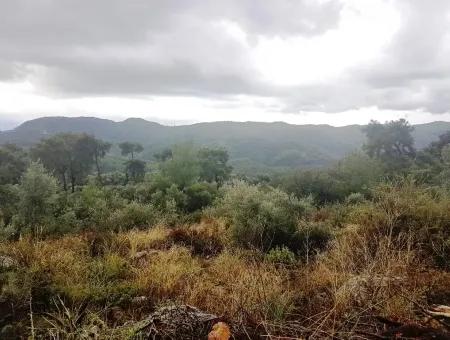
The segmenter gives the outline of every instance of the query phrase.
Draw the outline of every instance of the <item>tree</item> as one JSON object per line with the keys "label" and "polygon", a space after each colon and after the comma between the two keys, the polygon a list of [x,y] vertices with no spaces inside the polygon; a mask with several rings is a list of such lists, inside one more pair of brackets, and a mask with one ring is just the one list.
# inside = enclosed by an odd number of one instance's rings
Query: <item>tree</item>
{"label": "tree", "polygon": [[37,227],[42,226],[43,221],[49,217],[52,213],[52,209],[56,198],[57,188],[57,182],[55,178],[46,172],[42,164],[33,162],[25,173],[19,187],[19,203],[18,216],[20,221],[20,225],[31,227],[32,232],[36,234]]}
{"label": "tree", "polygon": [[450,145],[446,145],[448,146],[443,147],[441,153],[441,157],[445,165],[450,165]]}
{"label": "tree", "polygon": [[414,140],[412,136],[413,127],[404,119],[398,119],[400,120],[387,122],[384,124],[372,120],[364,130],[367,140],[363,147],[363,148],[370,157],[378,158],[392,165],[404,164],[405,161],[415,156]]}
{"label": "tree", "polygon": [[450,145],[450,131],[447,131],[439,136],[438,140],[431,143],[425,150],[429,152],[433,155],[438,158],[441,158],[442,152],[442,151],[446,146]]}
{"label": "tree", "polygon": [[67,190],[67,183],[70,183],[72,192],[75,192],[75,186],[82,183],[92,170],[94,163],[98,164],[99,159],[104,156],[109,148],[109,144],[98,140],[93,137],[86,134],[59,134],[43,140],[34,147],[31,151],[34,159],[41,161],[45,168],[57,175],[63,184],[64,190]]}
{"label": "tree", "polygon": [[135,153],[139,153],[143,151],[144,150],[142,145],[138,143],[124,142],[119,144],[119,148],[121,149],[121,154],[124,156],[132,155],[131,156],[132,161],[134,158]]}
{"label": "tree", "polygon": [[100,163],[100,159],[104,158],[111,148],[112,144],[95,138],[94,143],[94,158],[97,172],[97,176],[99,180],[100,183],[102,183],[101,170]]}
{"label": "tree", "polygon": [[174,183],[181,189],[182,189],[196,182],[199,178],[200,166],[199,168],[198,154],[192,144],[187,144],[183,145],[175,145],[172,149],[172,158],[164,162],[160,165],[162,174],[166,177],[173,183]]}
{"label": "tree", "polygon": [[209,182],[215,182],[220,185],[229,179],[232,169],[232,167],[227,164],[229,157],[228,152],[224,149],[217,149],[203,148],[199,150],[198,154],[200,169],[200,179]]}
{"label": "tree", "polygon": [[126,165],[126,177],[127,181],[130,179],[134,181],[138,181],[143,179],[145,175],[145,170],[146,164],[144,161],[140,160],[131,159],[125,163]]}
{"label": "tree", "polygon": [[6,144],[0,148],[0,185],[5,184],[17,184],[26,169],[28,161],[27,156],[23,149],[12,144]]}
{"label": "tree", "polygon": [[160,162],[164,162],[172,158],[172,151],[170,148],[166,148],[159,152],[154,154],[154,158],[158,161]]}

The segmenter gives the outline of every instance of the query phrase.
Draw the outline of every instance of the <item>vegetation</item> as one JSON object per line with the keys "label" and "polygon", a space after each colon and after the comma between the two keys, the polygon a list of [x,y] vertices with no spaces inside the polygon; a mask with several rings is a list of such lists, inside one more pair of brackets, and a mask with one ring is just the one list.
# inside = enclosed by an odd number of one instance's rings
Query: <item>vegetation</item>
{"label": "vegetation", "polygon": [[[353,125],[342,127],[335,127],[324,125],[292,125],[279,122],[271,123],[249,122],[216,122],[179,126],[166,126],[140,119],[128,119],[122,122],[83,117],[76,118],[60,117],[48,117],[29,121],[13,130],[0,132],[0,144],[11,143],[24,147],[32,146],[44,138],[62,133],[93,134],[98,138],[114,144],[103,166],[109,171],[118,170],[123,171],[123,162],[119,144],[127,141],[132,144],[137,143],[144,147],[144,151],[135,153],[144,161],[154,161],[157,155],[169,150],[173,144],[184,144],[190,141],[201,147],[221,147],[227,150],[235,173],[244,174],[248,176],[272,174],[295,168],[312,168],[328,166],[360,147],[366,142],[363,126]],[[411,134],[415,138],[415,149],[422,149],[450,129],[450,122],[436,122],[428,124],[415,125]]]}
{"label": "vegetation", "polygon": [[[445,133],[425,148],[415,147],[412,128],[405,120],[384,123],[372,122],[366,129],[367,140],[364,147],[326,168],[291,170],[271,176],[243,176],[232,171],[227,150],[220,147],[198,147],[192,143],[176,144],[169,148],[154,150],[150,161],[143,156],[150,151],[133,141],[113,145],[89,135],[68,133],[50,136],[27,149],[8,144],[0,147],[0,338],[28,338],[75,339],[84,338],[117,339],[136,338],[149,316],[171,306],[193,306],[228,323],[235,338],[371,338],[390,338],[391,326],[405,324],[417,331],[448,335],[444,321],[431,318],[428,310],[432,304],[450,305],[450,133]],[[177,338],[196,338],[209,334],[198,327],[190,337],[180,323]],[[106,163],[118,149],[124,155],[110,173]]]}

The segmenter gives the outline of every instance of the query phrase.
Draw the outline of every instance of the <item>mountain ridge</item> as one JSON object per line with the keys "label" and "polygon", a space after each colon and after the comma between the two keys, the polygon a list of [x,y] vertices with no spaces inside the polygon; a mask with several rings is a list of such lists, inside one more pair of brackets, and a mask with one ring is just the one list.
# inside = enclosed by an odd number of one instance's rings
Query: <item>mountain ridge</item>
{"label": "mountain ridge", "polygon": [[[194,123],[187,125],[169,126],[139,118],[131,118],[117,122],[108,119],[92,117],[61,117],[43,117],[28,121],[11,130],[0,132],[0,144],[12,143],[27,147],[32,145],[41,139],[59,133],[88,133],[113,143],[119,143],[125,141],[139,142],[145,146],[144,158],[151,159],[153,153],[176,143],[192,142],[199,145],[226,147],[229,151],[232,163],[240,167],[252,168],[307,167],[321,166],[342,158],[347,154],[361,147],[365,138],[363,131],[364,125],[351,125],[336,127],[324,124],[316,125],[296,125],[283,122],[239,122],[227,121]],[[414,136],[417,148],[422,148],[446,131],[450,130],[450,122],[436,121],[436,122],[414,125]]]}

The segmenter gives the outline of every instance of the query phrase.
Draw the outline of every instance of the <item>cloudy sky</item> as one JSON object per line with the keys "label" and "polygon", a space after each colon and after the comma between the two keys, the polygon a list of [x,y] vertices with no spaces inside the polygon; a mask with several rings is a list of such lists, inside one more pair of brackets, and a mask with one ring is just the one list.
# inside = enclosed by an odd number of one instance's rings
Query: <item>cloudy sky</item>
{"label": "cloudy sky", "polygon": [[404,117],[415,123],[450,119],[450,0],[250,0],[14,0],[0,2],[0,120],[6,128],[29,118],[54,115],[103,117],[118,120],[129,117],[142,117],[170,124],[222,120],[285,121],[290,123],[364,124],[373,118],[382,121]]}

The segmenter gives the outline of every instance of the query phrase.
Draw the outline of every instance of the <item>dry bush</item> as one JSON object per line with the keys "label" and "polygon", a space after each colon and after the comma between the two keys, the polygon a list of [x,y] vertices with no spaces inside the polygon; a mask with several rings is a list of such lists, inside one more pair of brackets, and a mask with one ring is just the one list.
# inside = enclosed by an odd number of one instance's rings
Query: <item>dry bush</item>
{"label": "dry bush", "polygon": [[322,254],[308,272],[302,271],[302,275],[307,277],[300,289],[303,293],[304,310],[310,315],[302,326],[309,330],[308,335],[314,338],[337,336],[346,337],[359,330],[376,326],[375,316],[381,316],[398,320],[409,320],[415,318],[415,303],[424,303],[426,287],[420,284],[415,276],[422,271],[423,265],[411,247],[411,239],[408,235],[400,234],[394,240],[384,235],[375,236],[366,232],[363,227],[352,225],[344,229],[326,253]]}
{"label": "dry bush", "polygon": [[159,302],[165,299],[175,299],[182,295],[187,286],[194,281],[197,276],[201,274],[202,268],[199,260],[192,257],[189,250],[186,248],[176,246],[165,251],[161,251],[151,256],[144,265],[135,268],[135,276],[134,281],[139,290],[147,296],[151,297],[155,302]]}
{"label": "dry bush", "polygon": [[[413,182],[405,180],[399,183],[389,185],[387,184],[381,185],[374,190],[374,201],[355,207],[349,218],[355,223],[363,226],[370,232],[390,236],[394,241],[396,235],[407,233],[411,238],[412,245],[418,252],[422,252],[425,258],[431,256],[437,265],[448,268],[450,261],[450,200],[448,196],[434,193],[428,189],[417,186]],[[397,244],[398,249],[403,244]]]}
{"label": "dry bush", "polygon": [[147,251],[153,249],[163,249],[167,247],[168,241],[169,229],[162,226],[158,226],[144,230],[133,230],[121,233],[115,235],[112,242],[110,252],[118,252],[124,256],[128,255],[134,257],[139,252]]}
{"label": "dry bush", "polygon": [[263,326],[270,321],[280,321],[286,318],[293,306],[293,291],[289,283],[287,270],[276,268],[273,264],[256,261],[241,254],[224,252],[212,260],[210,264],[201,277],[197,277],[195,284],[191,287],[186,301],[212,313],[222,316],[245,329],[246,325],[254,328]]}
{"label": "dry bush", "polygon": [[190,248],[195,255],[210,256],[216,255],[222,251],[227,243],[225,227],[215,220],[210,220],[208,221],[202,221],[201,223],[191,226],[183,226],[174,228],[170,230],[168,237],[170,241],[176,244]]}

